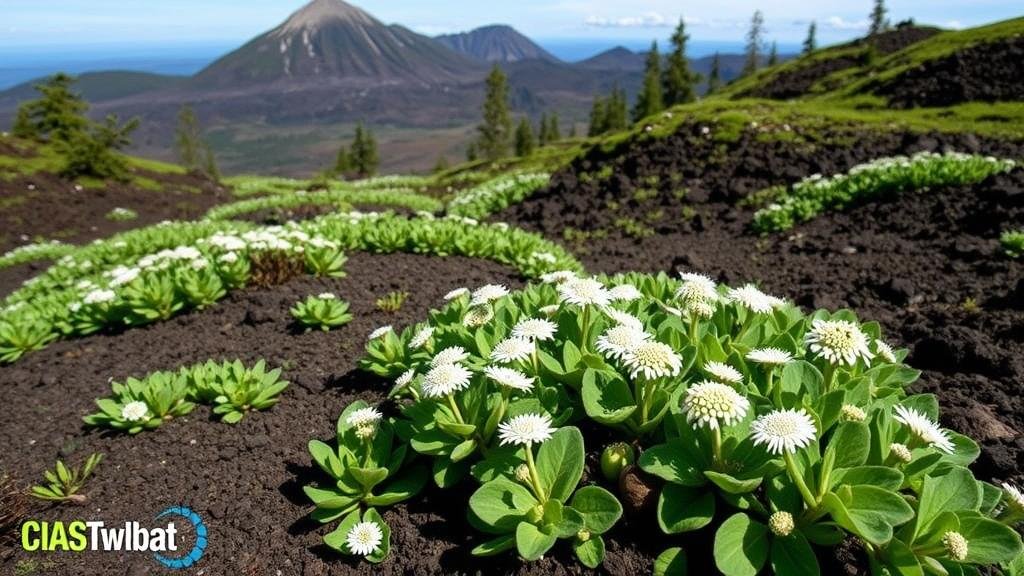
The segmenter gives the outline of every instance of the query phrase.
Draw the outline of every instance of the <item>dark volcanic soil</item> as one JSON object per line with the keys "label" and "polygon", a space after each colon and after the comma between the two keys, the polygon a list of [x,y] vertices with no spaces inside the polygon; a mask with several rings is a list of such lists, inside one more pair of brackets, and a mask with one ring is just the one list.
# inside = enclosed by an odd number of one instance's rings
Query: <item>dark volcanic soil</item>
{"label": "dark volcanic soil", "polygon": [[[107,455],[88,487],[88,505],[32,510],[39,519],[102,519],[114,524],[128,520],[148,521],[168,505],[186,505],[201,513],[211,532],[210,545],[201,564],[208,574],[252,574],[315,575],[331,573],[390,574],[425,574],[451,570],[474,573],[480,561],[468,558],[469,538],[475,538],[465,520],[465,495],[431,493],[385,512],[397,551],[380,568],[345,560],[320,544],[327,529],[305,519],[311,508],[300,488],[317,476],[305,446],[313,438],[330,440],[340,411],[357,397],[379,403],[390,385],[356,370],[368,332],[386,322],[400,327],[422,320],[451,288],[497,282],[514,288],[522,285],[517,273],[496,264],[456,257],[443,259],[401,254],[379,256],[355,253],[347,264],[348,277],[336,280],[300,279],[271,290],[235,292],[213,308],[141,329],[59,343],[0,370],[0,403],[8,408],[0,427],[0,470],[11,472],[22,485],[34,481],[63,454],[76,463],[95,450]],[[169,422],[157,430],[132,437],[83,430],[81,417],[94,411],[93,399],[110,394],[108,381],[212,359],[241,359],[249,364],[264,357],[270,365],[285,367],[284,377],[292,383],[273,410],[249,415],[237,427],[211,420],[209,410],[201,407],[185,418]],[[332,290],[351,303],[355,320],[337,331],[294,335],[288,310],[298,299],[327,290]],[[160,573],[148,554],[86,554],[40,556],[57,563],[47,575]],[[611,561],[624,575],[652,560],[611,543]],[[396,289],[410,293],[401,311],[390,316],[375,309],[375,299]],[[0,571],[9,575],[18,560],[30,557],[18,547],[0,550]],[[567,558],[552,558],[540,564],[548,574],[579,572]],[[501,559],[503,571],[516,571],[514,558]]]}
{"label": "dark volcanic soil", "polygon": [[[974,470],[985,479],[1019,477],[1024,469],[1024,399],[1024,263],[1003,257],[997,240],[1002,230],[1024,226],[1024,168],[974,186],[920,192],[838,213],[825,215],[785,233],[762,237],[748,231],[754,208],[736,208],[737,198],[769,185],[785,183],[816,172],[827,174],[843,171],[858,162],[894,153],[968,144],[997,155],[1021,158],[1020,146],[926,136],[866,135],[843,147],[757,144],[749,134],[723,154],[691,137],[675,143],[636,144],[614,163],[614,176],[603,183],[579,176],[602,166],[597,155],[555,176],[550,189],[495,217],[562,240],[565,227],[582,230],[568,246],[579,251],[589,271],[698,271],[732,284],[751,281],[806,308],[852,308],[864,320],[879,320],[892,342],[911,349],[910,365],[926,370],[917,388],[939,394],[944,424],[980,440],[984,451]],[[638,222],[657,235],[638,238],[623,234],[622,220]],[[657,181],[663,184],[655,197],[638,201],[635,194]],[[682,201],[672,191],[673,174],[689,192]],[[608,200],[619,199],[616,212],[608,212]]]}
{"label": "dark volcanic soil", "polygon": [[[152,224],[169,219],[190,219],[199,217],[212,206],[230,197],[228,192],[205,178],[192,175],[165,174],[137,171],[136,175],[153,179],[163,184],[163,190],[147,190],[128,183],[109,181],[100,189],[78,187],[72,182],[53,174],[39,173],[7,180],[0,179],[0,254],[38,238],[59,240],[68,243],[82,243],[126,230]],[[112,222],[104,217],[116,207],[131,209],[139,214],[137,219],[122,222]]]}
{"label": "dark volcanic soil", "polygon": [[922,106],[948,106],[974,101],[987,102],[1024,100],[1024,37],[1017,36],[1002,41],[980,44],[957,52],[947,57],[930,61],[895,78],[875,90],[878,94],[889,97],[890,104],[900,108],[908,108]]}

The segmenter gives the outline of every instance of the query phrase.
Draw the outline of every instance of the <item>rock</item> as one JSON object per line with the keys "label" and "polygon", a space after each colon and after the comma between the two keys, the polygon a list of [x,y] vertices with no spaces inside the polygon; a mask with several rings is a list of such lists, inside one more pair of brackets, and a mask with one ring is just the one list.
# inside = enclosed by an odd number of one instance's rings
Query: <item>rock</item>
{"label": "rock", "polygon": [[639,467],[632,465],[625,469],[619,479],[619,490],[624,508],[629,515],[637,515],[652,508],[657,500],[657,487],[651,477],[642,471]]}

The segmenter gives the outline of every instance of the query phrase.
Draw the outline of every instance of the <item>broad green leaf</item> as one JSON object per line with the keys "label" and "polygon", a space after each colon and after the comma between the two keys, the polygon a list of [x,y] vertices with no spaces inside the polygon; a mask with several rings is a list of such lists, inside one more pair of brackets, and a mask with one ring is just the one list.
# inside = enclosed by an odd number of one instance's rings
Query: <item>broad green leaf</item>
{"label": "broad green leaf", "polygon": [[833,471],[830,489],[842,484],[855,485],[871,485],[897,492],[903,483],[903,474],[897,469],[886,466],[861,466],[854,468],[841,468]]}
{"label": "broad green leaf", "polygon": [[835,454],[834,468],[850,468],[863,465],[867,460],[870,447],[870,433],[866,424],[861,422],[843,422],[837,426],[829,442],[827,451]]}
{"label": "broad green leaf", "polygon": [[687,576],[687,562],[686,555],[683,549],[679,547],[674,547],[665,550],[656,558],[654,566],[654,576]]}
{"label": "broad green leaf", "polygon": [[546,553],[555,543],[557,539],[555,535],[543,531],[536,526],[527,522],[520,522],[516,528],[515,532],[516,546],[520,556],[527,561],[533,561],[538,559]]}
{"label": "broad green leaf", "polygon": [[369,508],[363,516],[363,520],[367,522],[372,522],[378,525],[382,532],[382,540],[377,551],[367,556],[366,559],[373,563],[380,563],[387,557],[390,551],[390,528],[377,511],[375,508]]}
{"label": "broad green leaf", "polygon": [[591,534],[601,534],[606,532],[618,521],[622,514],[622,507],[616,497],[606,490],[598,486],[586,486],[576,491],[572,498],[570,506],[582,515],[585,527]]}
{"label": "broad green leaf", "polygon": [[996,564],[1013,561],[1023,550],[1020,535],[1010,527],[991,519],[973,515],[960,517],[960,532],[969,543],[966,562],[977,564]]}
{"label": "broad green leaf", "polygon": [[956,467],[951,469],[941,476],[928,476],[924,478],[921,492],[913,538],[907,541],[913,542],[917,536],[926,532],[933,521],[944,511],[975,511],[979,508],[982,498],[982,490],[980,484],[969,470],[965,468]]}
{"label": "broad green leaf", "polygon": [[373,506],[389,506],[409,498],[419,493],[427,482],[428,476],[426,466],[418,465],[405,472],[393,481],[387,484],[381,489],[379,494],[369,496],[366,500],[367,504]]}
{"label": "broad green leaf", "polygon": [[714,555],[716,566],[726,576],[755,576],[762,568],[766,562],[769,554],[768,531],[766,526],[753,520],[744,513],[738,513],[725,520],[717,530],[714,543]]}
{"label": "broad green leaf", "polygon": [[539,504],[529,490],[523,486],[504,479],[497,479],[483,485],[474,492],[469,501],[470,508],[483,523],[501,533],[513,531],[526,513]]}
{"label": "broad green leaf", "polygon": [[771,547],[771,566],[774,573],[778,575],[793,576],[820,576],[820,570],[816,555],[805,537],[798,529],[788,536],[784,537],[773,537]]}
{"label": "broad green leaf", "polygon": [[433,476],[435,484],[441,488],[449,488],[456,485],[466,474],[469,469],[467,462],[453,462],[447,458],[435,458],[433,461]]}
{"label": "broad green leaf", "polygon": [[596,569],[603,561],[605,553],[605,544],[603,538],[599,535],[594,534],[585,541],[576,540],[573,544],[573,549],[577,557],[583,565],[591,569]]}
{"label": "broad green leaf", "polygon": [[674,534],[697,530],[706,526],[710,523],[714,515],[715,503],[714,493],[706,488],[695,488],[674,484],[665,484],[659,497],[657,512],[659,525],[666,534]]}
{"label": "broad green leaf", "polygon": [[347,471],[366,491],[370,491],[387,477],[387,470],[384,468],[366,468],[350,467]]}
{"label": "broad green leaf", "polygon": [[884,549],[882,554],[888,566],[896,571],[893,576],[924,576],[925,572],[921,565],[917,556],[908,546],[898,539],[893,539]]}
{"label": "broad green leaf", "polygon": [[703,473],[708,479],[725,492],[732,494],[743,494],[753,492],[761,483],[763,478],[759,477],[742,480],[727,474],[708,470]]}
{"label": "broad green leaf", "polygon": [[550,439],[541,444],[537,457],[536,467],[540,481],[548,497],[563,502],[567,500],[575,489],[581,477],[584,463],[584,446],[582,434],[576,427],[563,427],[556,431]]}
{"label": "broad green leaf", "polygon": [[347,554],[351,554],[347,544],[347,534],[360,520],[360,516],[358,508],[347,515],[345,517],[334,530],[323,537],[323,540],[326,545],[334,549]]}
{"label": "broad green leaf", "polygon": [[591,418],[603,424],[615,424],[625,421],[635,412],[637,408],[630,389],[627,383],[619,377],[609,377],[604,373],[589,369],[584,374],[582,384],[581,393],[584,409]]}
{"label": "broad green leaf", "polygon": [[870,543],[880,546],[886,544],[892,537],[894,527],[913,519],[914,511],[899,494],[878,487],[861,485],[854,486],[844,485],[837,490],[826,494],[823,500],[823,504],[837,523]]}
{"label": "broad green leaf", "polygon": [[692,446],[692,439],[680,438],[666,443],[654,446],[643,452],[638,460],[638,464],[646,472],[659,477],[669,482],[687,486],[701,486],[707,483],[707,479],[703,473],[707,463],[699,456],[699,448]]}
{"label": "broad green leaf", "polygon": [[492,556],[515,548],[516,544],[516,537],[514,533],[509,533],[487,541],[478,545],[471,550],[471,554],[478,556]]}

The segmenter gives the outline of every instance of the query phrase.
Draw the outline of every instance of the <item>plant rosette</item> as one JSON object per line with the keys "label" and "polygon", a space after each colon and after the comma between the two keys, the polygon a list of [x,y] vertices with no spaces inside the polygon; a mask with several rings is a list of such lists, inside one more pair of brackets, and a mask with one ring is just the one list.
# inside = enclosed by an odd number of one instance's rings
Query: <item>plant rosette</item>
{"label": "plant rosette", "polygon": [[182,374],[161,372],[152,374],[143,379],[128,378],[123,384],[116,382],[111,383],[113,397],[95,400],[100,412],[84,417],[86,425],[110,428],[135,434],[145,430],[157,429],[164,421],[189,414],[196,406],[189,399],[188,379]]}
{"label": "plant rosette", "polygon": [[[346,543],[353,516],[358,519],[361,509],[367,508],[362,521],[373,521],[387,534],[387,526],[373,508],[390,506],[418,494],[428,480],[428,470],[421,464],[411,462],[412,453],[404,442],[396,442],[392,421],[363,401],[355,401],[344,410],[337,421],[336,444],[335,448],[317,439],[309,442],[309,451],[312,459],[330,479],[313,485],[305,486],[303,490],[316,507],[310,516],[319,522],[327,524],[345,516],[343,523],[323,538],[326,544],[342,552],[353,553]],[[387,546],[378,550],[381,555],[362,554],[372,561],[382,560],[387,554]]]}
{"label": "plant rosette", "polygon": [[289,386],[289,382],[281,379],[281,369],[267,370],[265,361],[261,360],[248,369],[238,360],[232,362],[216,363],[211,361],[184,371],[189,379],[191,397],[198,402],[212,404],[214,413],[220,415],[223,422],[233,424],[241,421],[248,412],[268,410],[278,402],[280,394]]}
{"label": "plant rosette", "polygon": [[326,292],[315,296],[309,296],[291,308],[291,315],[308,330],[319,329],[325,332],[344,325],[351,321],[353,317],[349,310],[349,304],[345,301],[340,299],[333,293]]}

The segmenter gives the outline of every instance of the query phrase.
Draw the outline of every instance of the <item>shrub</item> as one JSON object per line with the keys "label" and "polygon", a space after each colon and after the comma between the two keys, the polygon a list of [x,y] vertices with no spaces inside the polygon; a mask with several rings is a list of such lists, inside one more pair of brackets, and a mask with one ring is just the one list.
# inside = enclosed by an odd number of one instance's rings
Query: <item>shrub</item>
{"label": "shrub", "polygon": [[122,179],[126,176],[127,164],[123,156],[116,152],[130,144],[130,134],[140,125],[137,118],[120,125],[117,116],[109,115],[104,123],[91,125],[89,129],[73,133],[66,139],[57,142],[57,148],[65,162],[61,172],[64,176],[71,178],[82,176],[91,176],[101,178],[115,178]]}
{"label": "shrub", "polygon": [[1018,258],[1024,255],[1024,230],[1008,230],[1001,235],[1000,241],[1006,255],[1012,258]]}
{"label": "shrub", "polygon": [[[1001,488],[976,480],[966,467],[980,454],[975,441],[940,426],[936,397],[905,391],[921,374],[903,363],[907,351],[894,351],[883,339],[877,323],[862,323],[848,310],[809,314],[750,285],[729,289],[699,275],[685,274],[680,282],[667,277],[632,274],[600,279],[580,278],[570,271],[544,275],[543,283],[512,294],[500,285],[452,292],[447,307],[431,313],[430,321],[398,332],[386,327],[372,333],[362,367],[393,380],[400,413],[392,423],[410,449],[431,465],[435,484],[469,493],[469,523],[486,534],[472,553],[487,556],[513,549],[525,560],[534,560],[564,539],[587,567],[600,563],[604,547],[595,537],[613,526],[623,506],[671,536],[701,529],[715,533],[710,556],[726,576],[753,575],[770,565],[775,574],[821,573],[814,547],[832,547],[851,536],[860,540],[878,570],[924,573],[925,567],[959,573],[1012,561],[1024,548],[1012,525],[1024,518],[1024,498],[1012,487]],[[648,511],[633,491],[580,483],[584,466],[601,452],[580,431],[607,428],[596,437],[629,443],[638,454],[631,478],[656,490],[657,508]],[[681,549],[673,546],[658,559],[656,571],[686,564]],[[586,476],[590,483],[601,477],[595,468]]]}
{"label": "shrub", "polygon": [[755,213],[753,227],[762,233],[785,230],[810,219],[827,210],[844,209],[856,203],[880,198],[908,190],[921,190],[937,186],[953,186],[979,182],[993,174],[1011,170],[1015,165],[1015,161],[955,153],[938,154],[923,152],[911,157],[882,158],[850,169],[848,173],[825,178],[815,174],[794,185],[791,190],[770,192],[775,202]]}

